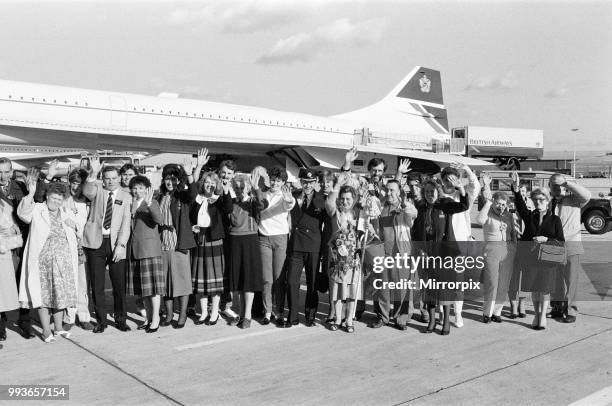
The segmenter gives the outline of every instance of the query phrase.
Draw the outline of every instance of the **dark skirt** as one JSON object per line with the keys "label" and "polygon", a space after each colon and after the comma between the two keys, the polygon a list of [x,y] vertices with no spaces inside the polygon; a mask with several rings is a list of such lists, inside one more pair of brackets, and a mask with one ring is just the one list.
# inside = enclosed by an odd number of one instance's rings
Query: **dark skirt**
{"label": "dark skirt", "polygon": [[223,239],[206,241],[192,250],[192,282],[194,294],[203,294],[207,295],[222,294],[224,289],[224,272],[225,262],[223,246]]}
{"label": "dark skirt", "polygon": [[162,251],[162,260],[163,272],[166,279],[166,292],[165,296],[171,298],[185,296],[191,294],[192,288],[190,270],[190,255],[186,252],[172,250],[174,251]]}
{"label": "dark skirt", "polygon": [[150,296],[166,294],[166,279],[161,256],[141,259],[134,259],[130,260],[127,270],[126,281],[126,290],[128,295]]}
{"label": "dark skirt", "polygon": [[426,304],[433,305],[448,305],[452,304],[456,301],[462,301],[464,297],[463,291],[457,288],[464,279],[463,272],[459,272],[452,267],[445,267],[450,258],[455,258],[461,254],[456,242],[440,241],[427,241],[425,245],[425,251],[432,259],[427,262],[427,266],[422,267],[419,273],[420,278],[427,284],[423,287],[423,299]]}
{"label": "dark skirt", "polygon": [[244,291],[251,292],[262,291],[263,287],[263,276],[261,255],[258,234],[250,234],[246,235],[231,235],[230,238],[231,249],[230,264],[231,271],[229,277],[229,287],[230,291]]}
{"label": "dark skirt", "polygon": [[547,294],[549,294],[554,291],[556,277],[558,272],[561,272],[561,265],[552,263],[545,262],[538,260],[538,250],[536,249],[530,251],[525,257],[524,267],[522,274],[522,280],[521,287],[523,291],[530,292],[537,292]]}

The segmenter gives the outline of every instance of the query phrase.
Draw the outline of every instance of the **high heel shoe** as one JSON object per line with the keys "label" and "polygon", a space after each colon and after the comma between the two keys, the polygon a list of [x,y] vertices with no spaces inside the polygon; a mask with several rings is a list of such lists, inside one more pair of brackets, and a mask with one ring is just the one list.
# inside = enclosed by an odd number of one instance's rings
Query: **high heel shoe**
{"label": "high heel shoe", "polygon": [[429,326],[429,324],[423,331],[422,329],[422,333],[429,334],[433,333],[435,330],[435,323],[433,326]]}
{"label": "high heel shoe", "polygon": [[161,322],[160,322],[159,326],[162,327],[166,327],[171,325],[172,324],[172,320],[169,321],[165,320]]}
{"label": "high heel shoe", "polygon": [[149,328],[151,324],[152,323],[145,323],[147,324],[143,324],[137,327],[137,330],[145,330],[149,329]]}
{"label": "high heel shoe", "polygon": [[447,329],[443,329],[441,332],[441,335],[446,336],[444,335],[449,335],[450,333],[450,327],[449,329],[445,330]]}
{"label": "high heel shoe", "polygon": [[209,317],[207,318],[209,319],[208,324],[209,326],[216,325],[220,317],[219,313],[214,321]]}
{"label": "high heel shoe", "polygon": [[151,334],[149,333],[154,333],[158,331],[159,327],[159,325],[155,328],[151,328],[149,324],[146,329],[145,332]]}
{"label": "high heel shoe", "polygon": [[177,321],[176,326],[175,324],[174,329],[181,329],[185,327],[186,321],[186,320],[181,323],[182,322]]}

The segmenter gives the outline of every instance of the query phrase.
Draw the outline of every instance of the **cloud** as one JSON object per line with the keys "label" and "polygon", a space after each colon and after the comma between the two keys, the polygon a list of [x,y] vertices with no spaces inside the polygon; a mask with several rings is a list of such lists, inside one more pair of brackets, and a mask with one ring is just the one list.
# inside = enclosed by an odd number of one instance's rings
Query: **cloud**
{"label": "cloud", "polygon": [[508,72],[502,76],[486,76],[480,77],[475,79],[466,86],[465,90],[478,90],[501,89],[513,89],[519,86],[519,82],[516,76],[513,72]]}
{"label": "cloud", "polygon": [[250,33],[269,29],[276,26],[286,25],[298,20],[303,20],[305,16],[311,15],[316,9],[317,3],[291,0],[282,1],[274,0],[225,0],[223,1],[209,1],[198,8],[178,8],[172,11],[167,18],[168,23],[175,25],[213,25],[227,32],[242,33]]}
{"label": "cloud", "polygon": [[563,86],[558,88],[552,89],[545,94],[545,97],[552,98],[562,98],[566,96],[569,92],[570,90],[567,86]]}
{"label": "cloud", "polygon": [[258,58],[257,62],[262,64],[287,63],[309,60],[328,49],[340,46],[352,46],[359,47],[378,42],[381,38],[384,26],[381,20],[370,20],[354,23],[347,18],[341,18],[328,25],[319,27],[315,31],[308,33],[299,33],[278,41],[273,47]]}

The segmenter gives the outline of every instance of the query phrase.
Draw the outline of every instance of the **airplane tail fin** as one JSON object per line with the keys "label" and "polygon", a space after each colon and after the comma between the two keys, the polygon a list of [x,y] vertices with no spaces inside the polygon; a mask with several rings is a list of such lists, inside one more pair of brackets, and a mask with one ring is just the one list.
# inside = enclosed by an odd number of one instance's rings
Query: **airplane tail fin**
{"label": "airplane tail fin", "polygon": [[335,116],[339,118],[367,122],[378,122],[400,128],[408,132],[424,132],[433,130],[437,133],[448,134],[449,130],[447,114],[443,100],[441,78],[440,71],[417,66],[401,81],[379,102],[361,109]]}

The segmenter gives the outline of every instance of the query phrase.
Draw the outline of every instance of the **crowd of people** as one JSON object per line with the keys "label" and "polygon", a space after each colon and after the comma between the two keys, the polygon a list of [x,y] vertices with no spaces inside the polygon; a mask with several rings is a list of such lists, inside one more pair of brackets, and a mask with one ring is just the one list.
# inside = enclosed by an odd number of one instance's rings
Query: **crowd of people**
{"label": "crowd of people", "polygon": [[[373,274],[372,259],[377,256],[394,257],[398,255],[451,256],[468,255],[474,242],[470,210],[479,201],[477,223],[483,227],[485,268],[481,271],[483,323],[502,322],[503,305],[509,300],[508,318],[526,317],[524,292],[531,292],[534,314],[533,329],[544,330],[548,316],[571,324],[577,317],[576,292],[582,252],[580,209],[590,198],[588,190],[558,174],[551,176],[548,189],[529,190],[514,172],[512,176],[514,208],[508,194],[490,192],[491,177],[484,173],[479,178],[468,166],[457,163],[444,168],[438,175],[428,176],[411,171],[409,160],[401,160],[394,178],[386,178],[387,162],[377,157],[368,162],[368,174],[359,176],[351,171],[358,152],[351,148],[339,173],[299,168],[299,184],[289,184],[286,169],[257,167],[244,173],[230,160],[222,161],[218,168],[208,168],[208,150],[201,149],[193,165],[169,164],[163,167],[161,185],[154,185],[130,163],[120,168],[103,165],[94,157],[87,168],[72,169],[65,182],[55,180],[57,169],[53,162],[44,176],[34,169],[29,170],[26,182],[15,181],[11,161],[0,157],[0,340],[6,340],[7,312],[18,310],[17,325],[25,339],[36,337],[32,325],[32,310],[37,309],[44,342],[71,335],[73,325],[102,334],[108,325],[105,285],[108,272],[112,287],[114,327],[128,332],[126,296],[136,296],[136,307],[143,319],[137,329],[151,334],[168,325],[181,330],[191,318],[196,325],[214,326],[222,318],[231,325],[249,329],[254,318],[262,324],[287,328],[300,324],[299,312],[303,310],[305,326],[323,324],[333,331],[355,332],[355,320],[361,320],[367,299],[373,299],[376,320],[368,327],[392,326],[404,331],[412,318],[424,324],[423,333],[434,333],[439,315],[442,336],[451,333],[451,309],[455,327],[461,328],[464,294],[456,289],[393,289],[372,287],[373,275],[385,282],[416,280],[459,281],[464,275],[438,268],[413,270],[392,266]],[[318,319],[319,294],[328,292],[328,316]],[[303,270],[306,282],[305,305],[300,306],[300,287]],[[92,323],[90,306],[94,309],[96,324]]]}

